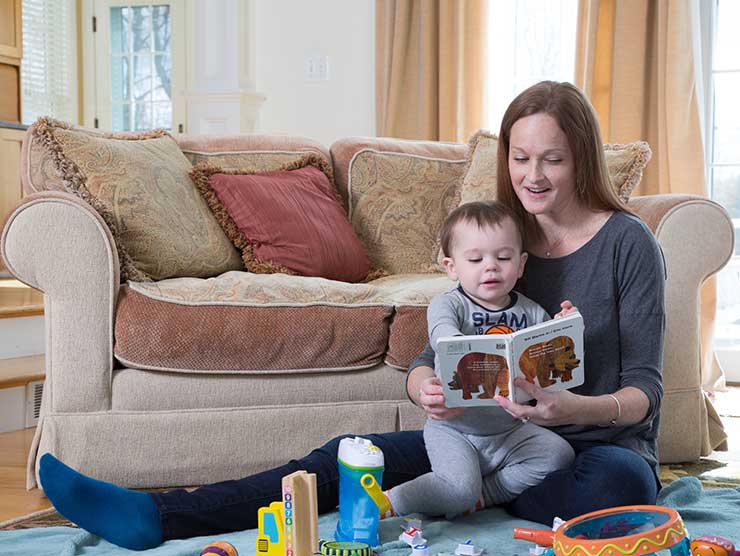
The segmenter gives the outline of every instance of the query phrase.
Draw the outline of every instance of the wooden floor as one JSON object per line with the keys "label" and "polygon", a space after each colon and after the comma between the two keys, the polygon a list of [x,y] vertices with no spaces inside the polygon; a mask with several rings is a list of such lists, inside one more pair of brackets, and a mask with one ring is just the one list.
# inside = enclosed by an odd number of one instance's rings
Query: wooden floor
{"label": "wooden floor", "polygon": [[25,475],[27,457],[35,429],[30,428],[19,431],[0,433],[0,522],[51,507],[50,503],[39,488],[27,492],[25,486],[26,482]]}

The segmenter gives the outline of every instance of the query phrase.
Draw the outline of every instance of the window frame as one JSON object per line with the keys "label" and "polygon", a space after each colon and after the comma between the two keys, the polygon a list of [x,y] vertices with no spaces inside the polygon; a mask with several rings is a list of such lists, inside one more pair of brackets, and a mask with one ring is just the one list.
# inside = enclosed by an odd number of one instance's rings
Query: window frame
{"label": "window frame", "polygon": [[[714,48],[717,29],[719,0],[715,0],[708,2],[700,2],[699,7],[701,46],[702,57],[701,64],[702,71],[701,75],[704,94],[704,116],[703,127],[705,154],[705,176],[707,187],[707,194],[710,199],[714,199],[713,169],[724,164],[714,164],[714,137],[715,115],[714,90]],[[740,343],[730,347],[712,346],[723,369],[726,382],[740,383]],[[734,267],[740,267],[740,255],[733,254],[728,264]],[[733,222],[736,230],[740,227],[740,219],[734,218]],[[728,271],[726,267],[719,272]],[[716,295],[722,295],[719,290]]]}

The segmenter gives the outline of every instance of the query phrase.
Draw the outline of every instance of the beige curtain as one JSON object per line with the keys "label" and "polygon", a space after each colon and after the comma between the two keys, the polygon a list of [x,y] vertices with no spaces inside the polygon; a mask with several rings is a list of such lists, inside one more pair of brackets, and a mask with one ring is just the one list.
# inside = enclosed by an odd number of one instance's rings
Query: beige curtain
{"label": "beige curtain", "polygon": [[377,135],[403,138],[466,142],[473,131],[479,128],[483,119],[483,94],[485,39],[485,0],[376,0],[376,113]]}
{"label": "beige curtain", "polygon": [[[703,89],[697,79],[695,64],[699,55],[693,48],[693,30],[697,22],[692,20],[691,0],[581,0],[579,8],[579,26],[576,65],[576,84],[584,90],[591,100],[598,114],[605,142],[622,143],[640,139],[648,140],[654,153],[636,194],[678,193],[706,195],[704,149],[702,138],[701,109],[698,92]],[[703,286],[701,300],[702,354],[702,384],[708,390],[724,385],[721,371],[711,346],[716,312],[716,282],[713,277]]]}

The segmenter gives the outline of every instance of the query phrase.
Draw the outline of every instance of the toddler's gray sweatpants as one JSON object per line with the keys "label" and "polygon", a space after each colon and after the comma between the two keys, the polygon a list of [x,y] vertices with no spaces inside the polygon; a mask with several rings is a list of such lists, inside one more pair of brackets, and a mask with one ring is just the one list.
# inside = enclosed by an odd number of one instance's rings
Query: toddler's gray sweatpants
{"label": "toddler's gray sweatpants", "polygon": [[511,501],[526,489],[539,483],[551,472],[569,467],[573,463],[575,455],[569,443],[552,431],[528,422],[519,424],[504,432],[494,435],[480,436],[463,433],[441,420],[428,419],[424,429],[424,439],[432,469],[429,473],[395,487],[388,492],[395,514],[402,515],[418,512],[431,516],[445,515],[451,517],[473,508],[481,497],[486,507]]}

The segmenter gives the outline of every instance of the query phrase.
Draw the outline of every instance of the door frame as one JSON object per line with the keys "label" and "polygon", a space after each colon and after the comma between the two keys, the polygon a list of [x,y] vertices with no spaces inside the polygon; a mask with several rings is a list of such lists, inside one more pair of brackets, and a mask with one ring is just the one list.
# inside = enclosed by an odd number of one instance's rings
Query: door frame
{"label": "door frame", "polygon": [[[116,4],[115,0],[81,0],[80,21],[80,39],[82,47],[81,120],[82,125],[93,128],[97,127],[110,130],[111,112],[103,114],[103,108],[110,105],[101,97],[105,95],[110,96],[110,76],[105,76],[104,81],[98,78],[102,68],[108,67],[107,60],[104,66],[100,56],[107,56],[108,44],[102,45],[100,49],[96,49],[96,41],[101,41],[109,35],[100,31],[100,18],[107,14],[99,13],[103,4]],[[172,70],[172,131],[177,133],[180,123],[187,130],[187,113],[186,98],[188,55],[185,38],[187,33],[186,14],[188,7],[188,0],[163,0],[159,2],[153,2],[149,0],[121,0],[120,5],[170,4],[171,8],[171,23],[172,27],[171,44]],[[97,18],[98,31],[93,33],[93,18]],[[98,86],[99,81],[104,85]]]}

